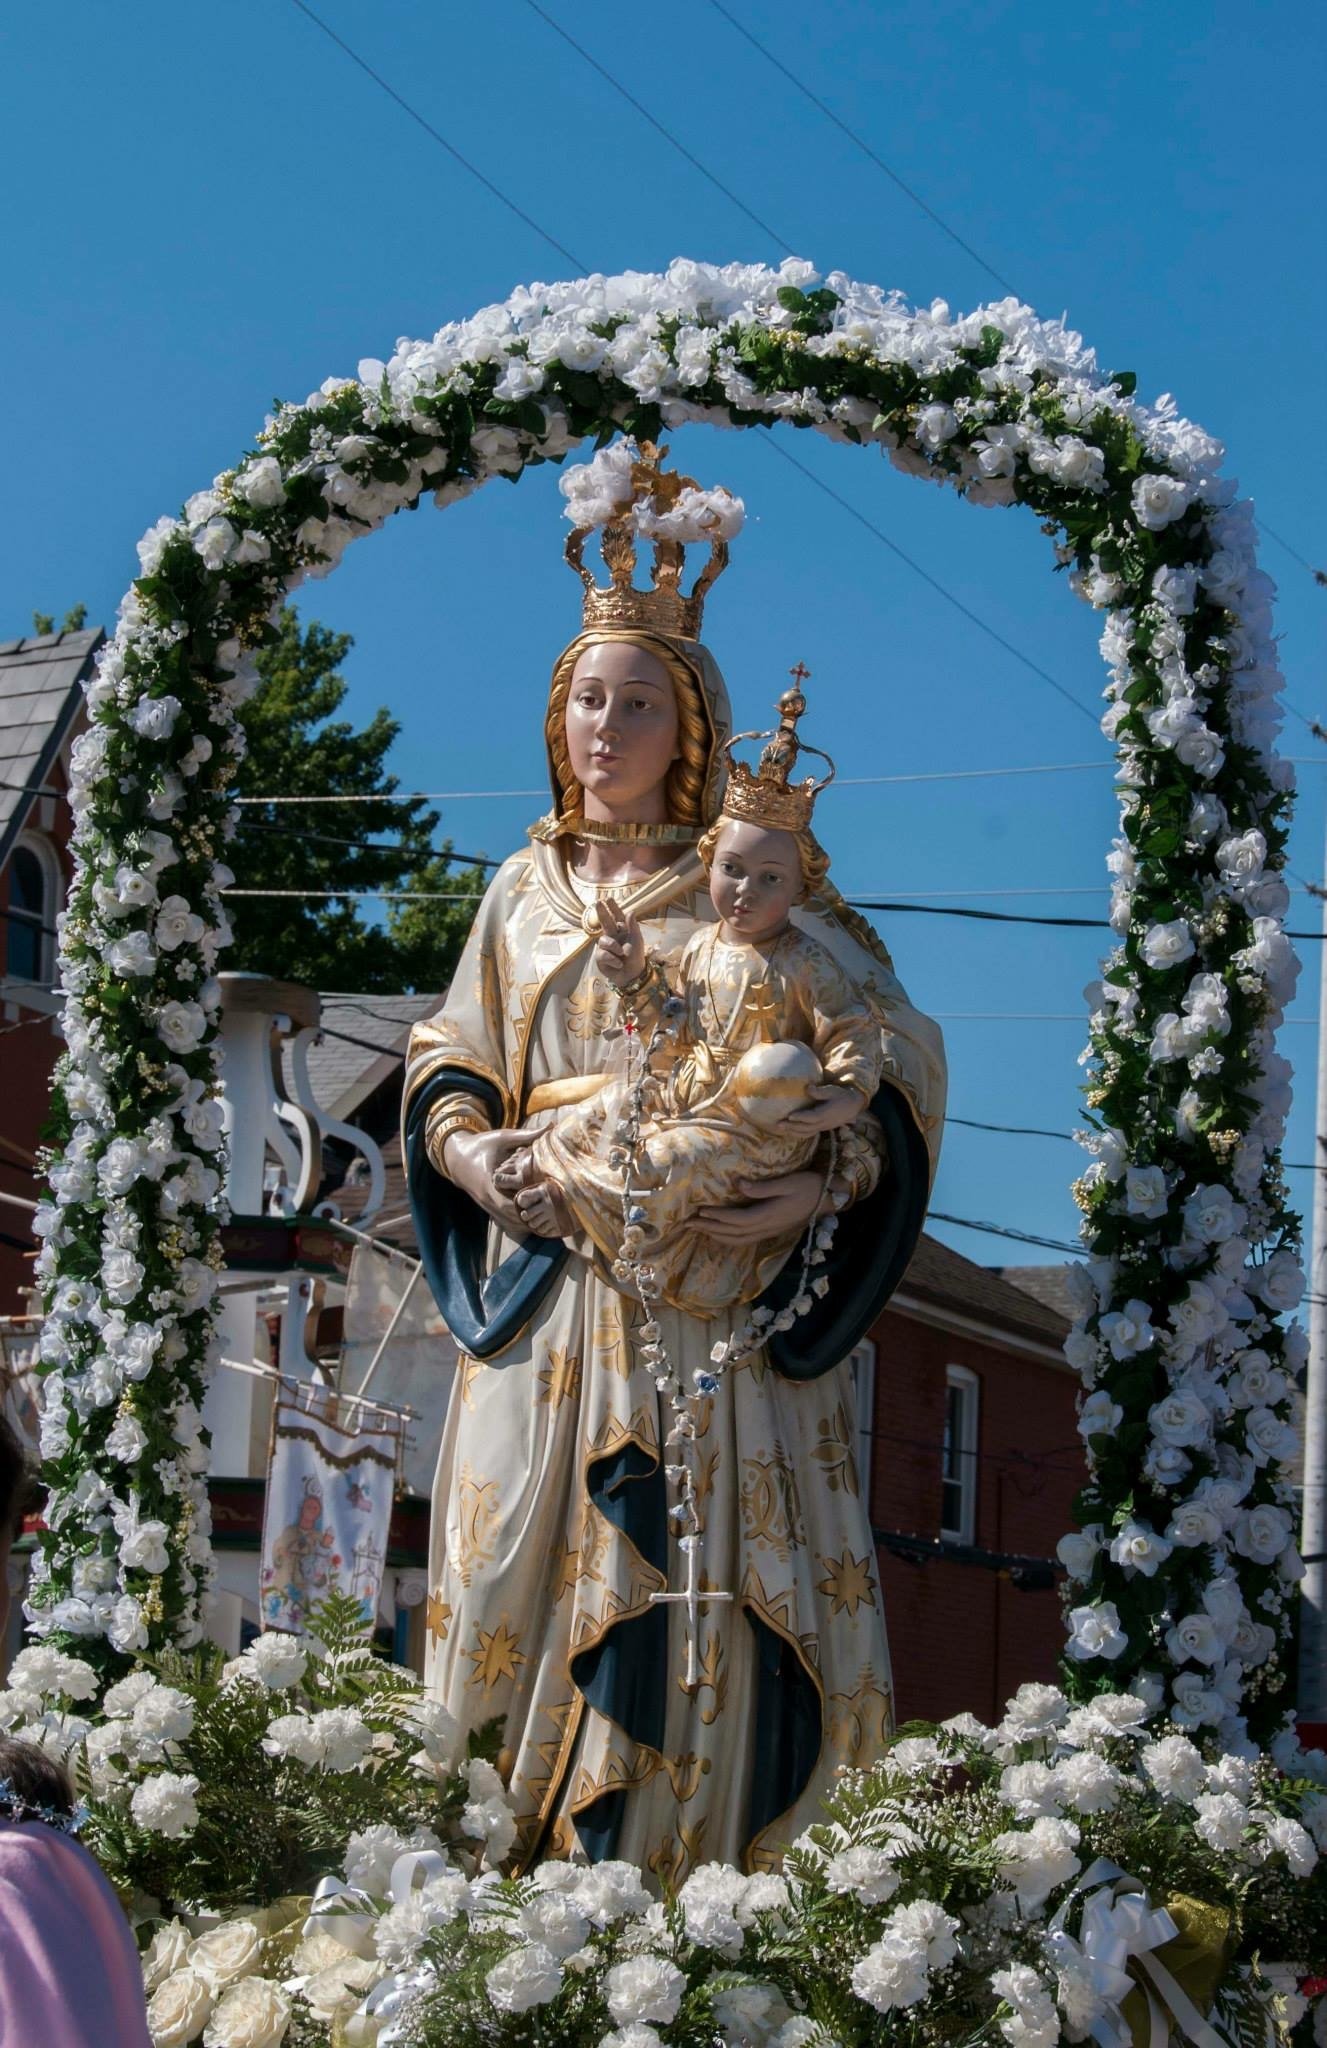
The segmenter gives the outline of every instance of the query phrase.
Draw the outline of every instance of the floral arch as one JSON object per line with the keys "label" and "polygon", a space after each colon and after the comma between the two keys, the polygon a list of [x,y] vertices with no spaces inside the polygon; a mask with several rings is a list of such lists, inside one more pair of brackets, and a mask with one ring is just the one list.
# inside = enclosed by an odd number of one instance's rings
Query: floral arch
{"label": "floral arch", "polygon": [[1079,336],[1010,299],[958,318],[792,260],[775,269],[676,262],[666,271],[535,286],[278,410],[237,463],[139,542],[140,568],[88,693],[91,725],[74,750],[77,872],[60,940],[68,1048],[59,1073],[60,1139],[38,1223],[47,1300],[44,1449],[53,1507],[31,1599],[38,1632],[117,1654],[197,1641],[210,1568],[201,1405],[220,1252],[216,961],[227,940],[224,851],[243,743],[235,718],[276,606],[307,577],[328,574],[350,541],[429,495],[439,507],[618,430],[654,435],[687,422],[764,428],[783,420],[888,456],[904,472],[950,483],[971,504],[1031,508],[1076,593],[1104,613],[1105,731],[1117,747],[1121,829],[1112,850],[1114,946],[1094,995],[1086,1063],[1090,1164],[1075,1185],[1087,1257],[1075,1276],[1080,1313],[1066,1350],[1081,1379],[1091,1477],[1062,1555],[1069,1574],[1068,1682],[1079,1696],[1134,1685],[1186,1726],[1267,1734],[1279,1718],[1297,1561],[1284,1465],[1295,1449],[1293,1381],[1307,1354],[1303,1330],[1276,1320],[1302,1297],[1298,1220],[1288,1210],[1278,1157],[1290,1077],[1273,1039],[1298,969],[1281,925],[1289,899],[1281,876],[1293,771],[1275,750],[1278,678],[1270,633],[1270,581],[1255,567],[1252,510],[1218,474],[1221,446],[1163,401],[1139,404],[1132,375],[1104,375]]}

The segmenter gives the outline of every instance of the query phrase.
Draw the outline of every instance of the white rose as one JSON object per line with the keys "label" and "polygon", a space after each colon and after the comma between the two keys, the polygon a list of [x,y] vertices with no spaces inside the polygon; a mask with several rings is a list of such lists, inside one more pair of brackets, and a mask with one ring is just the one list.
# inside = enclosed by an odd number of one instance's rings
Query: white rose
{"label": "white rose", "polygon": [[163,1005],[157,1016],[157,1033],[172,1052],[180,1053],[195,1050],[207,1030],[207,1021],[204,1011],[197,1003],[173,1000]]}
{"label": "white rose", "polygon": [[126,722],[138,736],[150,741],[162,740],[170,735],[182,709],[181,701],[171,693],[155,697],[144,695],[126,712]]}
{"label": "white rose", "polygon": [[1152,591],[1155,601],[1172,614],[1182,617],[1192,613],[1196,599],[1198,572],[1194,567],[1166,567],[1157,571],[1153,578]]}
{"label": "white rose", "polygon": [[1143,958],[1149,967],[1159,970],[1169,969],[1194,955],[1195,948],[1191,930],[1187,921],[1181,918],[1151,926],[1143,938],[1141,949]]}
{"label": "white rose", "polygon": [[1173,1390],[1149,1411],[1149,1421],[1155,1436],[1163,1443],[1179,1448],[1202,1443],[1210,1433],[1212,1419],[1209,1409],[1192,1390],[1182,1387]]}
{"label": "white rose", "polygon": [[166,1979],[183,1968],[191,1939],[189,1931],[183,1922],[177,1918],[158,1928],[142,1958],[145,1989],[149,1995]]}
{"label": "white rose", "polygon": [[1057,438],[1054,473],[1060,482],[1073,487],[1093,487],[1099,483],[1104,471],[1104,451],[1083,442],[1078,436],[1061,436]]}
{"label": "white rose", "polygon": [[1059,1539],[1056,1550],[1057,1557],[1071,1579],[1082,1582],[1090,1577],[1100,1546],[1098,1534],[1086,1530],[1081,1532],[1070,1531]]}
{"label": "white rose", "polygon": [[269,509],[281,503],[286,494],[279,462],[273,456],[264,456],[250,462],[234,481],[234,493],[255,510]]}
{"label": "white rose", "polygon": [[182,1970],[167,1978],[154,1991],[147,2005],[147,2017],[153,2048],[186,2048],[195,2041],[212,2012],[214,2003],[212,1991],[205,1980],[192,1971]]}
{"label": "white rose", "polygon": [[1128,1645],[1128,1637],[1120,1630],[1118,1610],[1113,1602],[1103,1601],[1071,1609],[1068,1618],[1071,1634],[1065,1650],[1077,1662],[1097,1658],[1112,1659],[1122,1654]]}
{"label": "white rose", "polygon": [[153,1519],[132,1523],[121,1537],[120,1550],[121,1561],[127,1569],[141,1570],[153,1575],[164,1573],[169,1566],[168,1529],[164,1522]]}
{"label": "white rose", "polygon": [[239,539],[236,529],[228,519],[218,516],[209,519],[191,535],[192,544],[208,569],[215,571],[223,567],[235,552]]}
{"label": "white rose", "polygon": [[1123,1420],[1123,1409],[1103,1390],[1099,1390],[1084,1399],[1078,1421],[1078,1430],[1085,1440],[1095,1435],[1112,1435]]}
{"label": "white rose", "polygon": [[225,1922],[194,1940],[189,1949],[187,1959],[188,1965],[207,1979],[215,1990],[257,1970],[262,1960],[263,1938],[256,1924],[247,1918]]}
{"label": "white rose", "polygon": [[172,951],[182,944],[197,944],[203,937],[205,926],[202,917],[191,911],[187,901],[182,895],[172,894],[161,903],[154,927],[154,935],[158,947],[165,951]]}
{"label": "white rose", "polygon": [[126,1305],[137,1298],[146,1270],[128,1249],[118,1248],[110,1250],[104,1261],[102,1271],[103,1286],[110,1299],[117,1304]]}
{"label": "white rose", "polygon": [[1201,1500],[1194,1499],[1176,1506],[1166,1533],[1170,1543],[1190,1547],[1215,1544],[1220,1540],[1222,1532],[1222,1520],[1207,1503]]}
{"label": "white rose", "polygon": [[1196,1188],[1184,1205],[1184,1219],[1187,1233],[1205,1243],[1219,1243],[1242,1232],[1246,1216],[1245,1207],[1236,1203],[1228,1188],[1218,1184],[1204,1184]]}
{"label": "white rose", "polygon": [[1261,1300],[1276,1314],[1283,1313],[1296,1307],[1303,1296],[1305,1281],[1303,1267],[1294,1253],[1283,1249],[1277,1251],[1252,1277]]}
{"label": "white rose", "polygon": [[1190,485],[1178,479],[1160,474],[1145,474],[1136,481],[1132,494],[1132,508],[1138,523],[1151,530],[1160,530],[1183,515],[1190,501]]}
{"label": "white rose", "polygon": [[1264,1566],[1273,1563],[1292,1540],[1292,1529],[1289,1517],[1284,1510],[1268,1503],[1240,1512],[1235,1519],[1232,1532],[1235,1551],[1256,1563]]}
{"label": "white rose", "polygon": [[1165,1215],[1167,1206],[1167,1194],[1164,1170],[1157,1166],[1129,1166],[1125,1175],[1125,1192],[1127,1213],[1149,1219],[1155,1219]]}
{"label": "white rose", "polygon": [[1208,1614],[1195,1613],[1184,1617],[1166,1633],[1166,1645],[1173,1662],[1178,1665],[1190,1660],[1212,1666],[1222,1660],[1224,1653],[1224,1644],[1213,1618]]}
{"label": "white rose", "polygon": [[228,1988],[214,2012],[203,2036],[204,2048],[278,2048],[285,2037],[291,2017],[291,2004],[286,1994],[276,1982],[251,1976],[234,1983]]}
{"label": "white rose", "polygon": [[1150,1322],[1151,1311],[1149,1305],[1135,1298],[1128,1301],[1122,1310],[1103,1315],[1100,1321],[1100,1332],[1116,1359],[1125,1359],[1151,1348],[1155,1341],[1156,1333]]}
{"label": "white rose", "polygon": [[1146,1524],[1131,1520],[1120,1529],[1110,1545],[1110,1555],[1113,1561],[1125,1568],[1136,1571],[1148,1578],[1155,1576],[1157,1569],[1171,1554],[1172,1545]]}

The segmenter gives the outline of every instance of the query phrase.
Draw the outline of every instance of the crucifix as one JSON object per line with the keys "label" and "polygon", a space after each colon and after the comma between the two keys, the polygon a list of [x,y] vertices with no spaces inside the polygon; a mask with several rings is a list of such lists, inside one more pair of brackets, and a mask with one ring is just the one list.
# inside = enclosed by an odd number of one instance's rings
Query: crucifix
{"label": "crucifix", "polygon": [[687,1561],[686,1582],[684,1590],[651,1593],[650,1604],[680,1604],[686,1607],[687,1619],[686,1663],[683,1684],[689,1690],[694,1689],[700,1679],[697,1658],[700,1607],[717,1602],[731,1602],[734,1597],[732,1592],[700,1589],[701,1531],[697,1529],[678,1537],[678,1547],[685,1553]]}

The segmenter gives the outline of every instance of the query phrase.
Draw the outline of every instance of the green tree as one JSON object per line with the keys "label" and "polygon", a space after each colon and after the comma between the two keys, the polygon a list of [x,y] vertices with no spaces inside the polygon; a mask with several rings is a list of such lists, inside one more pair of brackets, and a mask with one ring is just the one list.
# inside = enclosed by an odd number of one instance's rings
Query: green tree
{"label": "green tree", "polygon": [[[72,607],[66,614],[61,625],[61,631],[74,632],[82,630],[86,622],[87,610],[85,604],[79,603]],[[44,637],[55,633],[54,616],[35,611],[32,615],[34,635]]]}
{"label": "green tree", "polygon": [[[256,656],[262,682],[239,714],[249,746],[237,794],[267,797],[310,796],[344,798],[345,802],[244,804],[227,856],[238,887],[266,893],[227,899],[236,940],[220,964],[306,982],[323,990],[381,991],[441,990],[449,980],[485,884],[484,867],[456,865],[450,841],[435,844],[439,815],[419,802],[362,801],[366,797],[389,797],[400,785],[383,765],[401,727],[384,707],[360,730],[336,716],[349,688],[339,671],[354,641],[313,621],[304,627],[293,607],[281,613],[276,639]],[[459,895],[460,901],[422,900],[394,904],[355,899],[360,890],[420,890]],[[331,893],[283,897],[283,890]]]}

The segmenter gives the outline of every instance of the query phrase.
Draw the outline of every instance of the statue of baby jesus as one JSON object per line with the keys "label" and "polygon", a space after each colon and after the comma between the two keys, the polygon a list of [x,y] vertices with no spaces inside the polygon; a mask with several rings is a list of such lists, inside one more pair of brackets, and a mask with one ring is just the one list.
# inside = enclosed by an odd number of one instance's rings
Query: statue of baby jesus
{"label": "statue of baby jesus", "polygon": [[[638,1261],[651,1267],[662,1299],[683,1312],[704,1318],[761,1294],[792,1251],[800,1232],[755,1245],[731,1244],[709,1233],[698,1212],[731,1205],[752,1191],[748,1184],[802,1170],[813,1162],[824,1133],[857,1124],[879,1153],[880,1129],[866,1113],[881,1080],[882,1048],[879,1021],[825,947],[794,925],[790,912],[821,881],[830,863],[809,828],[810,803],[818,784],[789,788],[786,774],[799,749],[792,726],[804,705],[800,692],[788,692],[780,704],[790,748],[767,747],[758,777],[735,771],[720,819],[699,841],[718,921],[693,934],[674,964],[648,957],[639,924],[611,898],[601,903],[597,968],[618,993],[626,1024],[646,1048],[664,1015],[675,1029],[650,1061],[631,1173],[633,1201],[645,1214]],[[506,1191],[551,1182],[565,1237],[612,1268],[621,1256],[625,1167],[617,1129],[628,1100],[628,1082],[620,1076],[551,1123],[494,1175]],[[764,821],[786,815],[788,826]]]}

